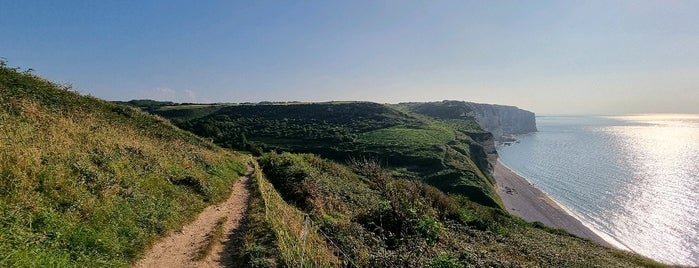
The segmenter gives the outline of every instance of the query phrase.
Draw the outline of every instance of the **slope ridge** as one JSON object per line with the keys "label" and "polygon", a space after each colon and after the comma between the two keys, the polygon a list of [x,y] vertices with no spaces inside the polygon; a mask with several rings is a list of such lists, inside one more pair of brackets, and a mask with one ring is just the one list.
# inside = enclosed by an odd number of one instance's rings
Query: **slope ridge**
{"label": "slope ridge", "polygon": [[230,186],[244,170],[240,155],[222,149],[187,132],[178,129],[164,120],[132,108],[77,94],[68,86],[56,84],[15,68],[7,68],[3,62],[0,67],[0,250],[4,254],[0,261],[0,266],[123,266],[132,262],[158,237],[188,221],[208,204],[225,198],[230,191]]}

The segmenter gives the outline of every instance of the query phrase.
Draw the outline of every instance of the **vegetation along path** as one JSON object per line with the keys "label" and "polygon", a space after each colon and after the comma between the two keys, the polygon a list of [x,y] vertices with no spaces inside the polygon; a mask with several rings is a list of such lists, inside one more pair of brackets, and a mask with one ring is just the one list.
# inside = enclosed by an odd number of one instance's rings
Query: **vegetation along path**
{"label": "vegetation along path", "polygon": [[253,171],[249,167],[247,174],[237,180],[233,187],[232,194],[225,202],[207,207],[200,213],[195,221],[172,233],[158,242],[148,251],[143,259],[136,263],[135,267],[226,267],[230,261],[226,258],[232,254],[224,252],[231,247],[225,245],[224,240],[229,238],[240,226],[249,203],[249,175]]}

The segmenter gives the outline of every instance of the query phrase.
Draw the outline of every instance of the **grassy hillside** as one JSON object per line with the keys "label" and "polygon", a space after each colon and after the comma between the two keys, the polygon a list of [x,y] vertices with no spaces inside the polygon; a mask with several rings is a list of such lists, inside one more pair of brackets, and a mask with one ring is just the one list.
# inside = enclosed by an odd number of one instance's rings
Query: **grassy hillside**
{"label": "grassy hillside", "polygon": [[241,157],[176,128],[165,121],[132,108],[78,95],[68,87],[54,84],[25,72],[5,67],[0,65],[0,253],[0,267],[67,266],[90,267],[125,266],[132,262],[157,238],[189,221],[202,208],[227,196],[230,186],[244,170]]}
{"label": "grassy hillside", "polygon": [[[501,267],[524,266],[565,267],[595,266],[616,267],[661,266],[654,262],[636,255],[603,247],[593,242],[572,236],[565,232],[523,222],[502,210],[488,171],[487,150],[478,141],[492,141],[492,136],[481,129],[471,117],[443,118],[403,105],[386,105],[371,103],[334,103],[258,105],[227,105],[212,111],[205,106],[179,107],[175,105],[162,105],[155,113],[177,108],[183,115],[192,114],[194,119],[174,118],[179,126],[227,147],[250,150],[263,156],[259,159],[263,173],[275,188],[262,187],[272,198],[258,198],[251,207],[240,259],[245,266],[263,267],[274,264],[294,265],[301,262],[298,254],[301,238],[302,213],[307,213],[311,220],[309,228],[326,238],[324,243],[314,242],[305,246],[318,254],[315,261],[305,260],[306,264],[372,267]],[[288,212],[274,214],[269,212],[269,203]],[[274,153],[274,151],[314,153],[330,160],[311,154]],[[258,178],[258,184],[266,185],[266,180]]]}
{"label": "grassy hillside", "polygon": [[465,121],[461,124],[439,120],[413,113],[399,106],[362,102],[326,103],[302,103],[267,105],[228,105],[211,112],[207,106],[191,106],[188,110],[176,105],[162,105],[155,109],[156,114],[171,116],[166,111],[176,109],[183,114],[195,115],[208,114],[189,120],[182,120],[183,116],[171,117],[178,126],[204,137],[212,138],[215,143],[226,147],[251,151],[256,154],[272,151],[282,151],[317,154],[343,163],[353,157],[367,157],[376,159],[389,168],[400,177],[425,181],[445,191],[461,194],[474,201],[487,206],[501,207],[500,201],[494,191],[492,179],[489,175],[486,150],[472,138],[484,134],[478,125]]}
{"label": "grassy hillside", "polygon": [[223,104],[179,104],[167,101],[141,100],[132,100],[127,102],[115,101],[114,103],[140,108],[140,109],[149,113],[165,117],[174,122],[179,122],[199,118],[217,111],[227,105]]}
{"label": "grassy hillside", "polygon": [[371,267],[620,267],[663,266],[652,261],[630,253],[603,247],[593,242],[572,236],[564,232],[526,223],[505,213],[501,210],[476,204],[457,195],[447,195],[435,188],[423,183],[395,178],[388,172],[374,162],[361,159],[350,161],[349,167],[308,154],[273,153],[264,155],[259,162],[266,176],[279,192],[286,202],[309,214],[312,226],[326,236],[340,261],[346,266]]}

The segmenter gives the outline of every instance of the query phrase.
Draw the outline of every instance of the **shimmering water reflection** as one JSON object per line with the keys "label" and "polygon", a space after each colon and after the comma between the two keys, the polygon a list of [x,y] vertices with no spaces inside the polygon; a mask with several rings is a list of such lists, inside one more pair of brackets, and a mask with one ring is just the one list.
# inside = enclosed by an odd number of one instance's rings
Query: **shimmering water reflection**
{"label": "shimmering water reflection", "polygon": [[614,117],[537,117],[538,133],[521,136],[519,143],[499,148],[500,157],[505,164],[526,177],[535,185],[569,208],[590,226],[614,238],[633,251],[663,262],[699,266],[699,115],[634,115]]}

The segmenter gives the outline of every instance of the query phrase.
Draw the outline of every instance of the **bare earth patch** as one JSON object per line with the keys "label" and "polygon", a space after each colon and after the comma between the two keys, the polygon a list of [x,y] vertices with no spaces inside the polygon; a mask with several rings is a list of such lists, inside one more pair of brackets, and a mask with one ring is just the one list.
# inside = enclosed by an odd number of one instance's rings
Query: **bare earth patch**
{"label": "bare earth patch", "polygon": [[[146,254],[143,259],[137,262],[134,267],[227,267],[227,257],[231,254],[224,252],[224,241],[220,240],[230,238],[231,233],[238,229],[242,222],[249,200],[249,179],[247,175],[238,179],[233,188],[232,194],[225,202],[207,207],[200,213],[195,221],[185,226],[180,231],[175,231],[155,244]],[[209,241],[218,221],[223,218],[227,219],[223,224],[223,235],[216,239],[220,241],[213,241],[211,248],[205,256],[196,256]]]}

